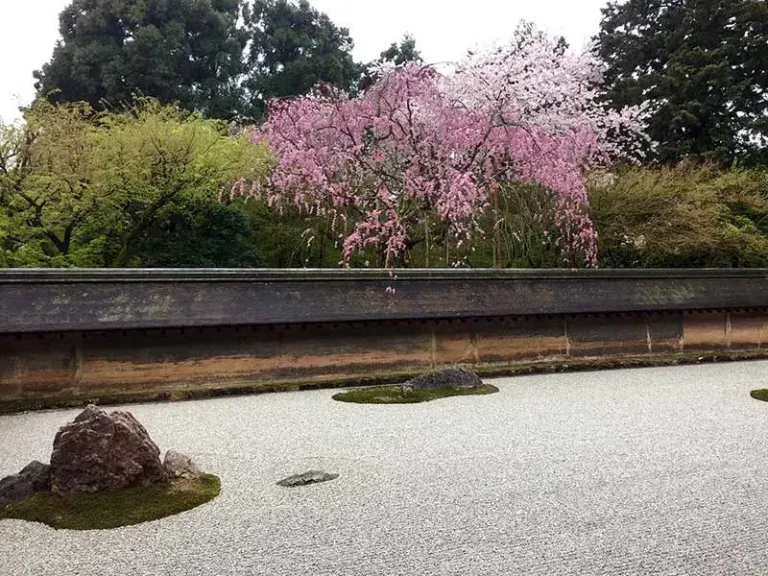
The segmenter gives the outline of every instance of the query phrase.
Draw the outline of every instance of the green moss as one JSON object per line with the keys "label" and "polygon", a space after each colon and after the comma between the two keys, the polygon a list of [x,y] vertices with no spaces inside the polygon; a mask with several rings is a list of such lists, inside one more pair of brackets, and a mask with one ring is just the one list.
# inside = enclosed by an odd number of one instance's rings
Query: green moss
{"label": "green moss", "polygon": [[750,396],[754,399],[768,402],[768,389],[758,389],[750,392]]}
{"label": "green moss", "polygon": [[113,493],[78,495],[64,497],[46,493],[36,494],[25,500],[0,507],[0,519],[19,519],[44,523],[58,529],[86,530],[105,529],[137,524],[180,513],[201,505],[215,498],[220,492],[220,480],[216,475],[202,474],[198,480],[176,480],[166,485],[136,488],[132,488]]}
{"label": "green moss", "polygon": [[402,386],[392,386],[364,388],[342,392],[333,396],[334,400],[345,402],[368,404],[405,404],[425,402],[453,396],[486,395],[500,391],[495,386],[487,385],[476,388],[443,388],[432,390],[418,390],[406,391]]}

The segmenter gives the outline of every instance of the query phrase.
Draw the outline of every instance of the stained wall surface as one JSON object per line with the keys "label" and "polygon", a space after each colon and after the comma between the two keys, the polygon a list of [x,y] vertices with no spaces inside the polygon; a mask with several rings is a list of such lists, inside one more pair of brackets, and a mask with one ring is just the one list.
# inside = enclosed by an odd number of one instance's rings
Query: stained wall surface
{"label": "stained wall surface", "polygon": [[768,271],[760,270],[408,270],[396,272],[365,270],[0,270],[0,411],[100,402],[195,397],[213,394],[398,381],[431,368],[453,364],[467,365],[486,375],[635,363],[667,363],[714,355],[761,357],[768,341]]}
{"label": "stained wall surface", "polygon": [[587,315],[327,323],[259,326],[95,331],[0,335],[0,409],[43,407],[84,402],[205,396],[214,391],[262,391],[297,387],[395,381],[442,365],[459,364],[471,366],[482,373],[504,374],[536,367],[596,363],[608,359],[647,358],[650,364],[659,359],[700,353],[759,354],[768,346],[768,312],[692,312],[612,315]]}

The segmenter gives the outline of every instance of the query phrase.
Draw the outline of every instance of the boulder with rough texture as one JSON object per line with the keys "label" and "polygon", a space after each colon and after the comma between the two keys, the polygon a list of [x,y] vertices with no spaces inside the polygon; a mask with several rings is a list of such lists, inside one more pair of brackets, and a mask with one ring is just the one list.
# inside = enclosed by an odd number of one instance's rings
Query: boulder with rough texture
{"label": "boulder with rough texture", "polygon": [[413,390],[433,390],[443,388],[475,388],[483,386],[483,383],[479,376],[473,372],[464,368],[456,367],[450,367],[425,374],[408,381],[405,385]]}
{"label": "boulder with rough texture", "polygon": [[321,471],[312,470],[301,474],[292,475],[276,483],[277,485],[285,487],[294,487],[330,481],[339,477],[339,474],[329,473]]}
{"label": "boulder with rough texture", "polygon": [[149,436],[146,430],[131,413],[115,411],[110,414],[90,404],[74,421],[62,427],[55,436],[51,464],[52,492],[62,495],[115,491],[134,486],[145,486],[163,483],[168,480],[168,475],[161,461],[159,449]]}
{"label": "boulder with rough texture", "polygon": [[50,491],[51,485],[51,470],[49,466],[38,461],[34,461],[24,467],[18,474],[9,476],[0,480],[0,505],[4,505],[9,503],[23,500],[37,492],[46,492]]}
{"label": "boulder with rough texture", "polygon": [[188,456],[171,450],[166,452],[163,464],[170,478],[175,478],[194,479],[200,477],[200,470]]}

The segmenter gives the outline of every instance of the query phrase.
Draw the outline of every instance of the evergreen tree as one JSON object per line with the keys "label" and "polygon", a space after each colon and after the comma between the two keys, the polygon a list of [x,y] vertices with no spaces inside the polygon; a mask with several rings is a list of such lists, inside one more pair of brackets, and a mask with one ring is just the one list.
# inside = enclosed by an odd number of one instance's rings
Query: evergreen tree
{"label": "evergreen tree", "polygon": [[246,53],[247,73],[245,84],[249,101],[244,111],[245,117],[258,118],[263,115],[266,103],[270,98],[303,95],[309,93],[316,84],[322,83],[348,90],[356,84],[362,71],[361,66],[354,61],[351,53],[354,45],[347,29],[336,26],[326,14],[318,12],[305,0],[294,3],[287,0],[256,0],[251,4],[244,6],[243,12],[249,47]]}
{"label": "evergreen tree", "polygon": [[766,137],[768,133],[768,3],[761,0],[630,0],[626,2],[611,2],[604,10],[597,47],[599,54],[609,65],[607,79],[610,85],[607,97],[616,108],[648,101],[652,113],[647,133],[657,142],[656,157],[661,162],[674,162],[689,156],[723,162],[737,160],[765,162],[766,158]]}
{"label": "evergreen tree", "polygon": [[400,65],[412,62],[422,62],[422,58],[421,54],[416,47],[416,39],[407,33],[401,40],[399,44],[394,42],[385,50],[381,52],[379,62],[390,62],[396,65]]}
{"label": "evergreen tree", "polygon": [[211,117],[230,118],[237,112],[240,100],[239,76],[242,72],[241,56],[246,40],[242,30],[237,29],[240,0],[74,0],[60,15],[60,39],[55,48],[51,60],[35,73],[37,93],[49,97],[54,103],[84,101],[95,107],[131,103],[137,94],[156,98],[165,103],[178,103],[184,108],[198,110]]}
{"label": "evergreen tree", "polygon": [[346,29],[337,27],[328,16],[315,10],[307,1],[268,0],[73,0],[60,16],[60,39],[55,48],[51,60],[35,73],[38,95],[47,97],[52,103],[84,101],[97,108],[131,105],[137,96],[152,97],[166,104],[177,104],[186,109],[198,111],[209,117],[225,119],[256,120],[263,115],[266,101],[271,98],[308,94],[317,83],[326,83],[347,90],[357,85],[363,68],[351,58],[353,43]]}

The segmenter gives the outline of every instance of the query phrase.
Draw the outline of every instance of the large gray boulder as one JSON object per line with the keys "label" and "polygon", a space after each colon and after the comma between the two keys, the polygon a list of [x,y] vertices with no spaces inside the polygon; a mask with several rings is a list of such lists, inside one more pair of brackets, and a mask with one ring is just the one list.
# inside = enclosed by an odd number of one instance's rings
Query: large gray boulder
{"label": "large gray boulder", "polygon": [[18,474],[9,476],[0,480],[0,505],[4,505],[9,503],[23,500],[37,492],[46,492],[50,491],[51,485],[51,470],[49,466],[38,461],[34,461],[24,467]]}
{"label": "large gray boulder", "polygon": [[467,369],[459,367],[451,367],[438,370],[417,377],[406,382],[405,386],[413,390],[433,390],[443,388],[475,388],[483,386],[483,382],[478,375]]}
{"label": "large gray boulder", "polygon": [[134,486],[147,486],[168,481],[168,475],[160,459],[160,451],[145,429],[131,413],[115,411],[110,414],[90,404],[74,421],[61,428],[56,435],[51,458],[51,488],[54,493],[61,495],[115,491]]}

